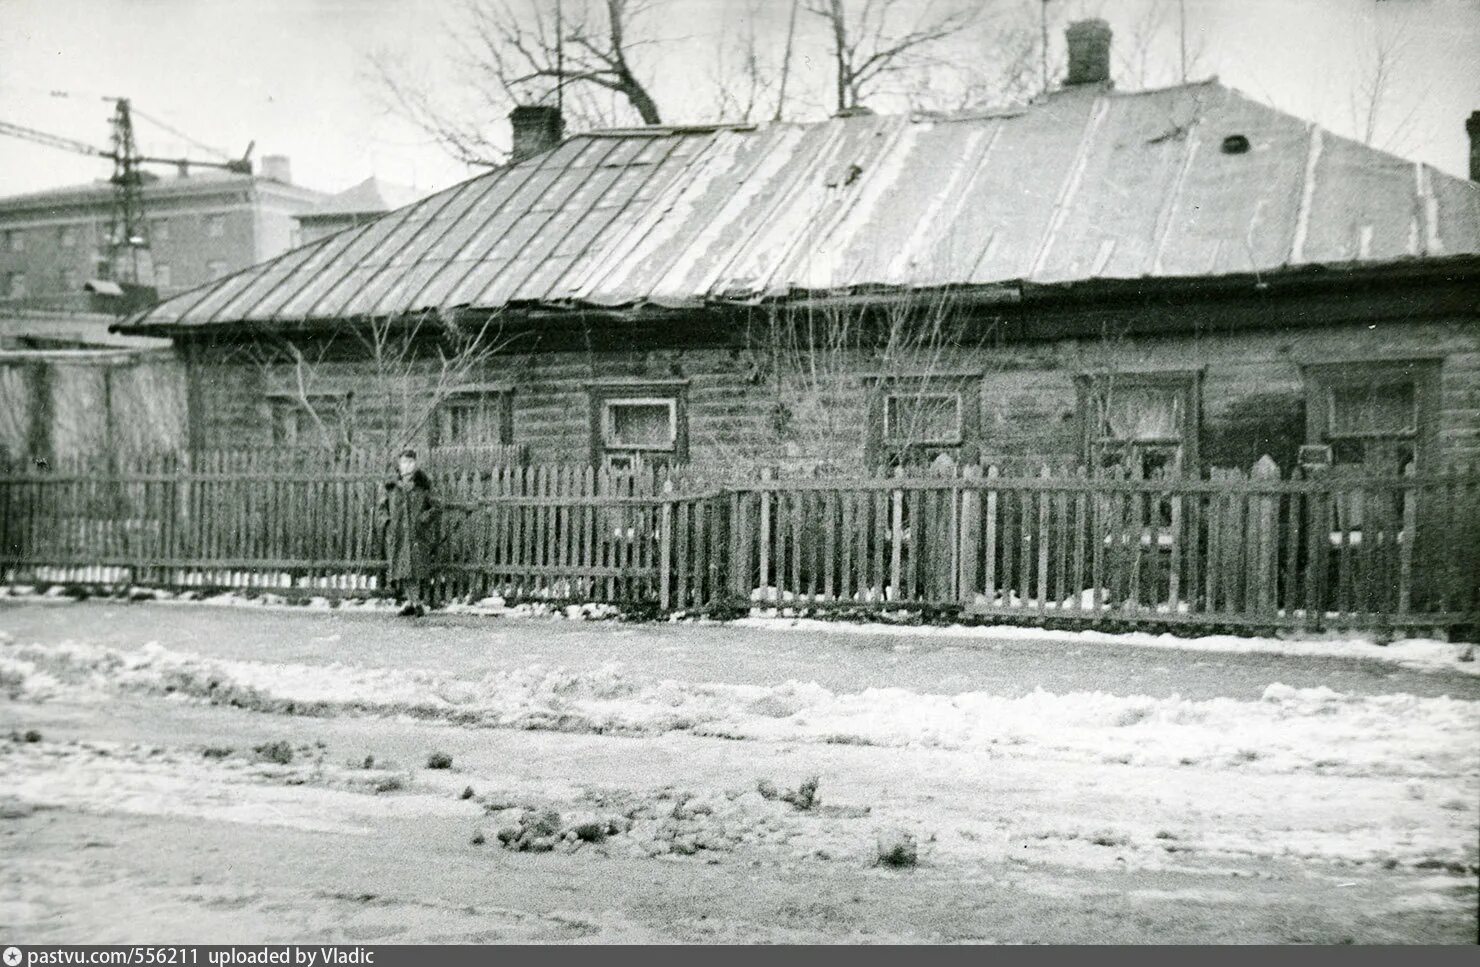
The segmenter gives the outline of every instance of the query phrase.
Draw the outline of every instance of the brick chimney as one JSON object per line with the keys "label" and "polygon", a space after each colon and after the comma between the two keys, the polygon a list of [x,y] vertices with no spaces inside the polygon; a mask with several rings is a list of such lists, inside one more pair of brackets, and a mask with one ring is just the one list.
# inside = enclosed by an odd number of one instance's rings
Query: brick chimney
{"label": "brick chimney", "polygon": [[1466,129],[1469,140],[1469,179],[1480,183],[1480,111],[1472,111],[1466,122]]}
{"label": "brick chimney", "polygon": [[1065,86],[1092,84],[1108,85],[1110,81],[1110,56],[1112,32],[1107,22],[1101,19],[1087,19],[1074,22],[1066,28],[1066,37],[1069,66]]}
{"label": "brick chimney", "polygon": [[261,177],[284,184],[292,184],[290,157],[283,155],[266,155],[261,160],[259,171]]}
{"label": "brick chimney", "polygon": [[553,106],[541,105],[520,105],[513,108],[509,117],[512,129],[512,141],[511,162],[517,163],[551,150],[559,144],[563,136],[563,119],[559,110]]}

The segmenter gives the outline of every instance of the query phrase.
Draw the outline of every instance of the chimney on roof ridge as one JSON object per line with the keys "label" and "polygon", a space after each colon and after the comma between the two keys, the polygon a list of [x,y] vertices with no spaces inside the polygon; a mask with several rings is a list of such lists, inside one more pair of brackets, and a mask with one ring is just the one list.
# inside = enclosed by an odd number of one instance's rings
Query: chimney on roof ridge
{"label": "chimney on roof ridge", "polygon": [[259,173],[261,177],[284,184],[292,184],[290,157],[283,155],[266,155],[261,160]]}
{"label": "chimney on roof ridge", "polygon": [[1480,111],[1472,111],[1466,122],[1466,129],[1469,139],[1469,179],[1480,183]]}
{"label": "chimney on roof ridge", "polygon": [[1111,28],[1105,20],[1095,18],[1076,21],[1067,27],[1065,33],[1067,45],[1069,66],[1065,87],[1092,84],[1110,85],[1110,57],[1112,34]]}
{"label": "chimney on roof ridge", "polygon": [[518,105],[513,108],[509,116],[512,129],[511,162],[518,163],[548,151],[559,145],[563,136],[563,118],[558,108],[546,105]]}

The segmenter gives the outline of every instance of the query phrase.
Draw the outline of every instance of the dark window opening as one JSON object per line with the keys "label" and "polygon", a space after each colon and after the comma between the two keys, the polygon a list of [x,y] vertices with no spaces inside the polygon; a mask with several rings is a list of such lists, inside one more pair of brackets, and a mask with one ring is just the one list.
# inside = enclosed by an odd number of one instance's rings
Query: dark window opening
{"label": "dark window opening", "polygon": [[324,393],[301,397],[289,394],[275,395],[269,398],[272,443],[276,446],[313,448],[349,445],[351,428],[350,411],[351,396],[347,393]]}
{"label": "dark window opening", "polygon": [[460,389],[448,395],[437,407],[434,422],[434,442],[439,446],[487,446],[512,444],[512,391],[507,387],[473,387]]}
{"label": "dark window opening", "polygon": [[1307,444],[1328,446],[1332,467],[1372,475],[1400,474],[1410,465],[1422,462],[1432,434],[1433,417],[1430,412],[1437,399],[1438,362],[1434,360],[1413,360],[1384,363],[1325,364],[1308,366],[1305,371],[1307,387]]}
{"label": "dark window opening", "polygon": [[686,381],[658,381],[614,380],[590,385],[592,460],[598,467],[619,472],[668,467],[687,460]]}
{"label": "dark window opening", "polygon": [[1082,377],[1080,409],[1085,431],[1085,460],[1093,472],[1139,479],[1155,479],[1196,473],[1199,426],[1198,376],[1193,373],[1114,374]]}
{"label": "dark window opening", "polygon": [[957,464],[977,459],[980,438],[980,374],[866,375],[872,383],[865,448],[865,463],[875,467],[919,466],[945,462]]}

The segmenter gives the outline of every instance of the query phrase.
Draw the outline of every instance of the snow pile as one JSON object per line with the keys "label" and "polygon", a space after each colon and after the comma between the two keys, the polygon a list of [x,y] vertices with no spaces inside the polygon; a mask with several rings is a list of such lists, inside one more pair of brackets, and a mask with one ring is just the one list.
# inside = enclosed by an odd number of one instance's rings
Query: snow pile
{"label": "snow pile", "polygon": [[59,646],[6,644],[0,649],[5,679],[11,689],[38,699],[66,688],[103,695],[113,690],[183,697],[278,714],[410,716],[484,727],[596,733],[653,734],[672,731],[750,740],[932,748],[1144,764],[1282,772],[1317,769],[1338,773],[1416,776],[1470,776],[1477,771],[1468,737],[1480,733],[1480,702],[1406,695],[1354,696],[1322,688],[1300,689],[1271,684],[1259,702],[1219,698],[1201,701],[1083,692],[1006,697],[979,691],[947,696],[889,687],[839,694],[813,682],[790,681],[773,686],[678,681],[625,673],[616,663],[585,672],[536,665],[466,680],[429,670],[227,661],[150,645],[133,652],[69,642]]}
{"label": "snow pile", "polygon": [[812,634],[820,633],[1002,641],[1044,641],[1148,647],[1207,652],[1276,654],[1300,657],[1330,657],[1381,661],[1423,671],[1443,671],[1480,676],[1480,662],[1461,660],[1470,645],[1426,639],[1403,639],[1384,646],[1358,638],[1288,639],[1218,635],[1191,638],[1142,632],[1112,633],[1088,630],[1072,631],[1002,625],[978,626],[937,626],[833,621],[772,615],[742,618],[731,623],[737,626],[768,630],[792,630]]}

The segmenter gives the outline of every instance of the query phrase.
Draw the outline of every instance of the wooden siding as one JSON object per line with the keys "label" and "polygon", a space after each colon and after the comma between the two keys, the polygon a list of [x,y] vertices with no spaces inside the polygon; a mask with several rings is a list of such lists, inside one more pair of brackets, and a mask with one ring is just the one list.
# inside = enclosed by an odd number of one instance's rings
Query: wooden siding
{"label": "wooden siding", "polygon": [[[1480,460],[1480,327],[1472,317],[1303,327],[1298,330],[1226,329],[1196,333],[1085,338],[962,349],[943,355],[941,369],[982,372],[981,461],[1061,464],[1079,459],[1082,441],[1074,380],[1079,374],[1198,370],[1202,373],[1201,458],[1203,467],[1248,467],[1266,453],[1282,466],[1293,466],[1306,435],[1304,365],[1357,360],[1441,359],[1433,455],[1443,463]],[[763,347],[730,346],[680,349],[566,349],[507,356],[479,378],[513,384],[513,441],[527,446],[534,462],[587,458],[591,441],[588,383],[604,379],[687,380],[689,458],[696,463],[799,463],[825,459],[863,462],[868,386],[863,374],[879,370],[878,361],[860,354],[838,367],[844,376],[828,387],[829,431],[795,425],[809,415],[794,405],[790,432],[778,432],[776,382]],[[201,349],[191,354],[199,446],[236,446],[271,442],[267,394],[290,385],[289,369],[270,370]],[[367,364],[342,360],[322,365],[315,389],[345,389],[364,384]],[[364,427],[374,429],[375,414],[363,412]]]}

